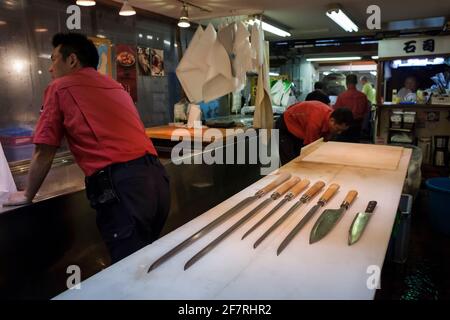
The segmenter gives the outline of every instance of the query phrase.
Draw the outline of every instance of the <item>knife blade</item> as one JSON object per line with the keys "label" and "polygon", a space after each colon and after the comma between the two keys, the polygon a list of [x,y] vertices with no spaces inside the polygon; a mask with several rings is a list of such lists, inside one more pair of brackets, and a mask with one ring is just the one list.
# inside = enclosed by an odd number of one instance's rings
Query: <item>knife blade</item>
{"label": "knife blade", "polygon": [[325,210],[317,220],[312,229],[310,235],[310,244],[317,242],[325,237],[335,226],[339,221],[344,213],[349,207],[358,195],[358,192],[354,190],[350,190],[341,205],[339,209],[329,209]]}
{"label": "knife blade", "polygon": [[377,201],[370,201],[367,206],[366,210],[364,212],[360,212],[356,214],[354,219],[349,230],[348,245],[352,245],[358,241],[362,235],[369,221],[372,216],[376,206],[377,206]]}
{"label": "knife blade", "polygon": [[283,183],[291,177],[291,174],[286,173],[282,173],[273,181],[261,189],[256,192],[255,195],[248,197],[242,200],[237,204],[230,209],[195,233],[190,236],[173,248],[156,260],[149,268],[147,272],[149,272],[156,268],[177,254],[191,244],[212,230],[223,222],[227,220],[246,207],[251,203],[256,200],[261,198],[268,193]]}
{"label": "knife blade", "polygon": [[253,247],[256,249],[263,240],[265,239],[277,228],[294,212],[295,212],[300,205],[306,203],[312,199],[325,185],[325,183],[321,181],[317,181],[304,195],[302,195],[301,199],[297,202],[282,216],[255,242]]}
{"label": "knife blade", "polygon": [[335,184],[331,184],[319,200],[316,205],[311,208],[308,212],[294,228],[286,237],[280,245],[277,250],[277,255],[280,255],[281,253],[295,237],[297,234],[311,218],[319,208],[324,206],[333,196],[338,190],[340,186],[334,183]]}
{"label": "knife blade", "polygon": [[[222,234],[207,245],[190,259],[184,266],[184,270],[186,270],[199,260],[214,248],[222,241],[251,218],[264,207],[269,203],[276,200],[284,194],[301,179],[297,177],[293,177],[293,178],[280,187],[279,189],[272,194],[271,198],[267,199],[256,208],[252,210],[244,216],[224,232]],[[264,202],[266,205],[262,206]]]}
{"label": "knife blade", "polygon": [[241,239],[242,240],[245,238],[262,224],[274,213],[282,207],[285,203],[290,201],[293,199],[302,191],[309,185],[310,181],[306,179],[302,180],[293,187],[290,192],[288,192],[283,200],[282,200],[271,210],[245,233]]}

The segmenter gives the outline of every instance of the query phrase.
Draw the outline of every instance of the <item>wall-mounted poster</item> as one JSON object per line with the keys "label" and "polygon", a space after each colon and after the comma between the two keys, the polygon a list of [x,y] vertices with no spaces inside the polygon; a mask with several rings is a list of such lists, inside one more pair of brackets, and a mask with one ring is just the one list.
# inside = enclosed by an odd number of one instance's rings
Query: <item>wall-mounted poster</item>
{"label": "wall-mounted poster", "polygon": [[125,90],[127,91],[135,102],[137,101],[137,83],[136,76],[137,78],[136,65],[136,51],[133,47],[126,45],[117,45],[116,48],[117,81],[123,85]]}
{"label": "wall-mounted poster", "polygon": [[99,55],[99,63],[97,69],[99,73],[112,77],[112,55],[111,48],[112,44],[110,40],[102,38],[93,37],[89,37],[90,40],[92,40],[96,47]]}
{"label": "wall-mounted poster", "polygon": [[155,49],[151,49],[151,75],[154,76],[165,76],[164,65],[164,52],[163,50]]}
{"label": "wall-mounted poster", "polygon": [[149,48],[141,47],[137,47],[137,53],[139,69],[140,70],[140,74],[144,76],[150,76],[151,74],[151,49]]}

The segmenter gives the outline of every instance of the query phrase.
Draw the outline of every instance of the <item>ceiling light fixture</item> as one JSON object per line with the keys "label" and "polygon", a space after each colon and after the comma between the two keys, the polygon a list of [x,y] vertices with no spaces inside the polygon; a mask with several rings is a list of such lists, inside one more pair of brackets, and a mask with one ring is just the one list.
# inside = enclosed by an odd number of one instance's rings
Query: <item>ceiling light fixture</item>
{"label": "ceiling light fixture", "polygon": [[190,27],[190,24],[188,14],[188,10],[185,2],[183,2],[183,6],[180,18],[178,24],[179,27],[182,28],[186,28]]}
{"label": "ceiling light fixture", "polygon": [[354,32],[352,31],[358,32],[358,26],[344,13],[340,7],[340,5],[331,5],[331,7],[326,13],[326,15],[330,18],[347,32]]}
{"label": "ceiling light fixture", "polygon": [[3,26],[7,24],[7,22],[2,20],[0,20],[0,26]]}
{"label": "ceiling light fixture", "polygon": [[[263,30],[274,34],[283,37],[290,37],[291,35],[292,34],[288,32],[272,25],[263,21],[262,24],[262,28]],[[261,20],[254,18],[256,19],[253,19],[248,22],[250,25],[254,25],[255,23],[260,24],[261,22]]]}
{"label": "ceiling light fixture", "polygon": [[128,0],[124,0],[123,5],[119,13],[119,15],[124,16],[129,16],[136,15],[136,11],[134,9],[130,4],[129,6]]}
{"label": "ceiling light fixture", "polygon": [[77,0],[76,3],[77,5],[82,6],[94,6],[96,5],[96,1],[90,0]]}
{"label": "ceiling light fixture", "polygon": [[334,57],[316,58],[307,58],[306,61],[311,62],[331,61],[348,61],[357,60],[361,60],[362,58],[358,56],[354,56],[350,57]]}
{"label": "ceiling light fixture", "polygon": [[372,59],[375,60],[379,59],[379,56],[371,56]]}

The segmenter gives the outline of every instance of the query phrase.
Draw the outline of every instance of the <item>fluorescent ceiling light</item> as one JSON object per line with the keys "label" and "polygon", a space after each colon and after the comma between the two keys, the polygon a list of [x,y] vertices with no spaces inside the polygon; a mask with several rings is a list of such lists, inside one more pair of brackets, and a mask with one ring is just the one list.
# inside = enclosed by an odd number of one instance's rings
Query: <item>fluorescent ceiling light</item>
{"label": "fluorescent ceiling light", "polygon": [[96,1],[90,0],[77,0],[76,3],[77,5],[82,6],[94,6],[96,5]]}
{"label": "fluorescent ceiling light", "polygon": [[379,59],[379,56],[371,56],[372,59],[375,60]]}
{"label": "fluorescent ceiling light", "polygon": [[330,72],[326,71],[328,72],[323,72],[323,75],[327,76],[328,75],[332,72]]}
{"label": "fluorescent ceiling light", "polygon": [[376,71],[371,71],[370,74],[374,75],[372,76],[377,76],[377,72]]}
{"label": "fluorescent ceiling light", "polygon": [[171,42],[167,40],[164,40],[164,42],[165,44],[170,46],[171,44]]}
{"label": "fluorescent ceiling light", "polygon": [[38,55],[39,58],[46,59],[51,59],[51,54],[46,53],[42,53]]}
{"label": "fluorescent ceiling light", "polygon": [[326,15],[345,30],[345,31],[349,32],[358,31],[358,28],[354,22],[340,9],[331,9],[326,12]]}
{"label": "fluorescent ceiling light", "polygon": [[[283,37],[287,37],[291,36],[291,33],[288,32],[274,26],[265,22],[262,22],[262,27],[263,30],[274,34]],[[255,20],[251,20],[248,22],[250,25],[254,25],[256,23],[260,24],[261,22],[259,19],[253,19]]]}
{"label": "fluorescent ceiling light", "polygon": [[306,61],[311,62],[330,61],[348,61],[357,60],[361,60],[361,57],[355,56],[351,57],[335,57],[317,58],[307,58]]}
{"label": "fluorescent ceiling light", "polygon": [[119,13],[119,15],[124,16],[131,16],[136,14],[136,12],[132,6],[130,4],[129,6],[128,0],[124,0],[123,6],[122,7]]}
{"label": "fluorescent ceiling light", "polygon": [[445,63],[445,59],[441,57],[436,57],[438,58],[430,59],[416,59],[398,60],[394,60],[393,63],[393,68],[404,67],[417,66],[436,65],[443,64]]}
{"label": "fluorescent ceiling light", "polygon": [[269,72],[269,76],[279,76],[280,74],[276,72]]}

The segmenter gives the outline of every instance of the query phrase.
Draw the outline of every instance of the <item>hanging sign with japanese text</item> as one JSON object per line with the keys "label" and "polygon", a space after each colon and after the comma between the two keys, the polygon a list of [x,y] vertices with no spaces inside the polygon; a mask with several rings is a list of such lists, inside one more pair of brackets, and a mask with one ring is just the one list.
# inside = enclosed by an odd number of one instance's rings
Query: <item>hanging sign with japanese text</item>
{"label": "hanging sign with japanese text", "polygon": [[431,55],[446,54],[450,54],[450,36],[437,36],[433,37],[404,38],[388,39],[379,41],[378,54],[379,58],[394,57],[401,57]]}

